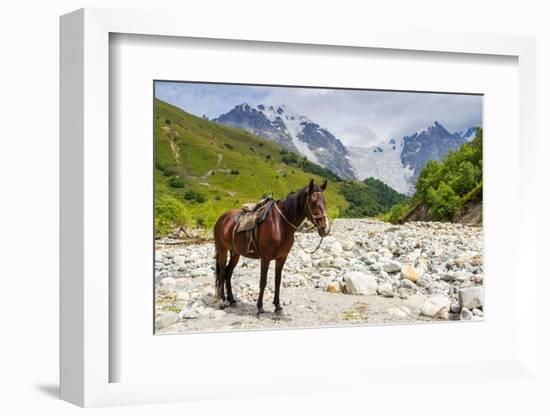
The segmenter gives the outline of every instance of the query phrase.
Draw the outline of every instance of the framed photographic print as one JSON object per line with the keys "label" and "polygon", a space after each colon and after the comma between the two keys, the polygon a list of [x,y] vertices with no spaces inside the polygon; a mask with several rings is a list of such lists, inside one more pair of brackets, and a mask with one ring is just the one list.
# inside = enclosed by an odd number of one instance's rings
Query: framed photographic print
{"label": "framed photographic print", "polygon": [[[207,30],[196,21],[182,28],[178,15],[86,9],[61,17],[61,397],[83,407],[278,394],[320,393],[345,389],[380,389],[397,378],[402,388],[442,382],[452,373],[454,381],[469,383],[534,381],[536,303],[529,288],[536,285],[534,253],[536,218],[526,215],[534,166],[534,41],[529,38],[487,35],[365,32],[360,38],[345,31],[327,39],[322,30],[278,32],[269,26],[237,36],[226,25]],[[217,375],[222,367],[232,383]],[[520,264],[524,283],[517,285]]]}
{"label": "framed photographic print", "polygon": [[[446,320],[475,320],[483,318],[483,240],[482,217],[483,156],[482,137],[482,95],[245,85],[163,81],[154,81],[155,151],[155,333],[172,333],[424,322]],[[264,307],[264,295],[274,306],[273,312]],[[274,276],[268,273],[272,261]]]}

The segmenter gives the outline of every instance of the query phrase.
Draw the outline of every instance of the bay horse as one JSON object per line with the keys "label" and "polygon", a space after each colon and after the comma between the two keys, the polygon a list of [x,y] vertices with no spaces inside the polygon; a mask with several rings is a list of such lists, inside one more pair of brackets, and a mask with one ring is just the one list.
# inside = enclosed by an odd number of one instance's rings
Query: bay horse
{"label": "bay horse", "polygon": [[[235,307],[236,301],[232,291],[231,282],[232,274],[241,256],[261,260],[261,268],[257,306],[258,314],[264,313],[263,300],[269,266],[272,260],[275,260],[275,287],[274,298],[275,312],[278,316],[282,311],[279,295],[283,268],[288,255],[294,244],[294,234],[307,217],[314,224],[320,237],[326,237],[330,231],[330,226],[326,211],[326,205],[323,193],[328,185],[326,180],[319,187],[312,178],[307,186],[295,192],[290,193],[283,199],[275,202],[263,221],[256,225],[256,250],[248,252],[248,243],[245,232],[236,233],[232,232],[237,225],[235,220],[239,213],[240,209],[233,209],[226,212],[218,219],[214,227],[216,270],[216,297],[221,300],[220,307],[224,308],[228,304]],[[227,263],[228,252],[230,252],[229,262]],[[224,283],[227,295],[224,290]]]}

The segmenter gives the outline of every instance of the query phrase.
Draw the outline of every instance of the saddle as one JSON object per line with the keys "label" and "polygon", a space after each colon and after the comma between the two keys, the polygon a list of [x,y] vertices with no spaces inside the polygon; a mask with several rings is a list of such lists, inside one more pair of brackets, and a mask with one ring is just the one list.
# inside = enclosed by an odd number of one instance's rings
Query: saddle
{"label": "saddle", "polygon": [[257,225],[262,223],[265,219],[271,208],[275,202],[271,197],[267,197],[256,203],[250,203],[244,204],[235,219],[236,225],[233,230],[233,247],[235,235],[237,233],[246,232],[247,250],[246,254],[253,253],[259,254],[256,235]]}

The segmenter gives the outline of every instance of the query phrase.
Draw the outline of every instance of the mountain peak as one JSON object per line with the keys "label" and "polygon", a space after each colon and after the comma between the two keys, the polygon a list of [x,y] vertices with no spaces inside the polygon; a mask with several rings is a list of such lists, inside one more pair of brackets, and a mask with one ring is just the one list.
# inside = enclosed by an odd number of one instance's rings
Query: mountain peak
{"label": "mountain peak", "polygon": [[444,134],[450,134],[448,130],[438,121],[434,121],[433,125],[428,128],[428,132],[431,132],[432,130],[436,130]]}
{"label": "mountain peak", "polygon": [[342,178],[355,178],[354,172],[346,157],[348,152],[345,146],[327,129],[312,121],[307,117],[298,113],[285,104],[272,104],[262,103],[250,106],[247,102],[234,107],[231,111],[216,118],[215,122],[233,127],[244,129],[265,139],[276,142],[286,149],[305,157],[310,161],[331,170]]}

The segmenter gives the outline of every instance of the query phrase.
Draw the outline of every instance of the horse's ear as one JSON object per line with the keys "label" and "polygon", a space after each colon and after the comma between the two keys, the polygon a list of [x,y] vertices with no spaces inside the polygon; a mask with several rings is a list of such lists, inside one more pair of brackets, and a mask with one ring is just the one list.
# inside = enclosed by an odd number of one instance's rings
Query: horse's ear
{"label": "horse's ear", "polygon": [[327,186],[327,181],[325,178],[325,180],[321,186],[320,185],[320,189],[323,193],[324,192]]}
{"label": "horse's ear", "polygon": [[312,193],[314,190],[314,179],[311,179],[309,183],[308,190],[309,193]]}

